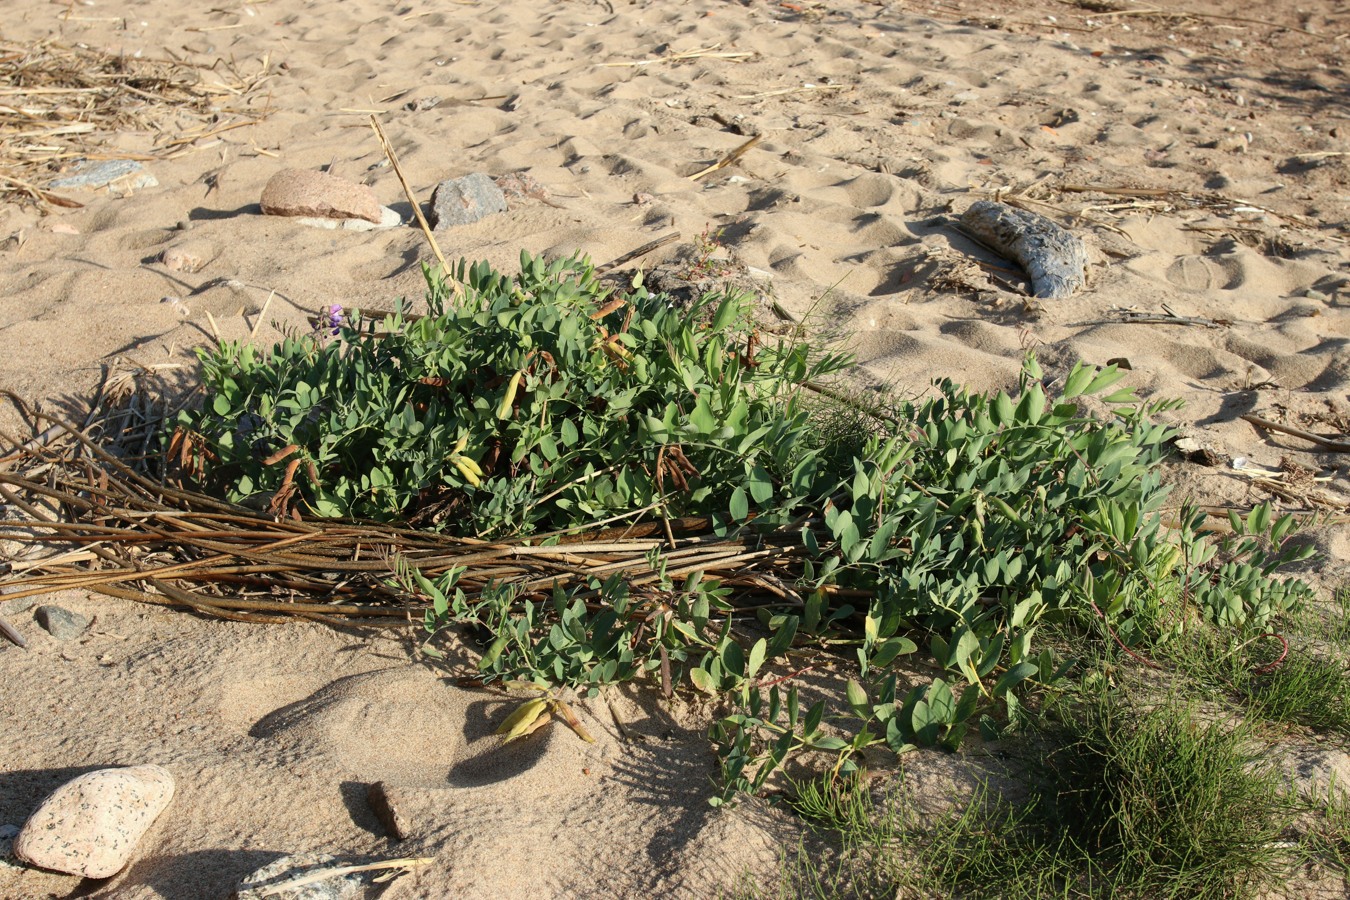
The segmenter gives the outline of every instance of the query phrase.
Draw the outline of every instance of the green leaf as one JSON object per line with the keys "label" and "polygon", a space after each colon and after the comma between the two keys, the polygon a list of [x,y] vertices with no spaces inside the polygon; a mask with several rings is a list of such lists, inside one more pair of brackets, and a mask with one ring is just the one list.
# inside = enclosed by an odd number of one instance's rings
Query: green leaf
{"label": "green leaf", "polygon": [[710,674],[703,668],[696,667],[690,670],[690,677],[691,681],[696,688],[704,693],[712,695],[717,693],[716,685]]}
{"label": "green leaf", "polygon": [[1024,660],[1011,667],[999,677],[993,688],[994,696],[1001,697],[1025,680],[1038,674],[1039,666],[1029,661]]}
{"label": "green leaf", "polygon": [[729,508],[729,512],[732,520],[737,522],[747,520],[749,511],[748,506],[748,499],[745,490],[738,486],[733,492],[730,499]]}
{"label": "green leaf", "polygon": [[767,641],[763,638],[759,638],[752,647],[749,656],[746,672],[746,678],[754,678],[761,667],[765,659],[767,648]]}
{"label": "green leaf", "polygon": [[846,687],[847,701],[857,715],[864,719],[870,718],[871,710],[866,691],[855,679],[849,679]]}

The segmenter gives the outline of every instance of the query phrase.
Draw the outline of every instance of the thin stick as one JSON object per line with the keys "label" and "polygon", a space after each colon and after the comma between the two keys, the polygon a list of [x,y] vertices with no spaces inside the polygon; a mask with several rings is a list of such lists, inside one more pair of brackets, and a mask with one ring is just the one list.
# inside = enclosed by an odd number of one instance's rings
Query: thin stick
{"label": "thin stick", "polygon": [[659,63],[684,61],[701,58],[710,58],[737,61],[755,56],[754,52],[716,52],[720,44],[700,49],[671,54],[665,56],[634,61],[611,62],[596,64],[600,67],[642,67]]}
{"label": "thin stick", "polygon": [[4,619],[0,617],[0,634],[22,649],[26,649],[27,645],[26,639]]}
{"label": "thin stick", "polygon": [[1350,452],[1350,442],[1328,439],[1310,432],[1271,421],[1252,414],[1244,414],[1240,418],[1264,429],[1284,433],[1305,440],[1323,449],[1334,452]]}
{"label": "thin stick", "polygon": [[648,254],[679,239],[681,235],[679,231],[667,234],[643,245],[603,265],[596,267],[595,272],[599,274],[603,274]]}
{"label": "thin stick", "polygon": [[250,340],[255,339],[259,328],[264,320],[269,305],[276,293],[276,290],[271,290],[262,307],[250,331]]}
{"label": "thin stick", "polygon": [[[405,195],[412,207],[414,214],[444,273],[448,278],[451,270],[435,238],[431,228],[421,210],[421,206],[409,185],[399,164],[394,150],[375,115],[372,114],[369,119],[370,124],[404,191]],[[454,288],[457,295],[462,295],[462,288],[456,281]]]}
{"label": "thin stick", "polygon": [[206,316],[213,336],[218,346],[222,343],[221,336],[215,320],[212,314],[209,310],[206,310]]}
{"label": "thin stick", "polygon": [[696,181],[707,175],[726,167],[732,164],[742,157],[745,153],[759,143],[764,136],[760,134],[752,137],[747,141],[736,148],[717,162],[693,175],[689,176],[689,180]]}
{"label": "thin stick", "polygon": [[255,888],[252,892],[264,897],[287,893],[297,887],[336,877],[362,872],[398,868],[411,868],[429,865],[435,861],[435,857],[409,857],[368,864],[336,866],[315,870],[301,877],[287,880],[268,887]]}

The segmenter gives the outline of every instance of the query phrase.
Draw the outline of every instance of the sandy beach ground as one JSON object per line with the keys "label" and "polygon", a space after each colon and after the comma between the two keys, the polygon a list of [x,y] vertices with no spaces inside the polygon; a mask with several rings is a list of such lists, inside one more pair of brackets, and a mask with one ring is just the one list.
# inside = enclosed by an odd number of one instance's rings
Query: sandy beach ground
{"label": "sandy beach ground", "polygon": [[[1173,0],[1167,8],[1046,0],[955,3],[563,0],[554,3],[186,0],[172,5],[106,0],[7,0],[0,27],[5,53],[41,41],[198,65],[202,82],[223,84],[216,118],[164,116],[160,129],[107,135],[108,154],[140,156],[157,185],[64,191],[80,208],[0,203],[0,387],[79,417],[108,365],[160,366],[165,378],[191,379],[194,347],[220,338],[270,341],[330,303],[375,310],[421,295],[425,238],[411,225],[364,233],[324,230],[260,213],[261,189],[282,168],[322,169],[367,185],[408,223],[413,212],[366,120],[378,115],[421,202],[443,178],[526,173],[547,190],[501,214],[441,234],[444,252],[511,268],[522,251],[610,260],[673,230],[683,238],[640,262],[674,261],[716,244],[790,315],[817,324],[858,358],[857,380],[917,395],[943,375],[983,390],[1013,384],[1025,349],[1034,347],[1048,372],[1124,359],[1141,394],[1186,401],[1166,417],[1218,463],[1172,466],[1179,497],[1246,507],[1274,495],[1228,460],[1310,469],[1328,478],[1280,498],[1283,506],[1327,514],[1309,533],[1321,557],[1304,573],[1326,591],[1345,583],[1350,527],[1333,519],[1350,505],[1344,456],[1252,426],[1245,413],[1332,437],[1350,432],[1350,77],[1350,15],[1334,0],[1253,6],[1230,0]],[[497,694],[461,688],[413,655],[412,631],[228,623],[73,591],[42,599],[93,618],[81,638],[58,642],[14,603],[0,609],[30,642],[26,651],[0,641],[0,823],[20,824],[48,792],[77,773],[109,765],[160,763],[175,775],[179,793],[124,872],[105,882],[0,866],[0,897],[222,898],[248,873],[285,854],[319,850],[347,860],[433,855],[432,865],[368,892],[370,897],[699,897],[777,873],[779,848],[797,839],[790,817],[765,802],[714,812],[706,710],[620,690],[610,699],[641,740],[623,741],[605,702],[580,705],[595,745],[555,727],[517,749],[498,750],[489,734],[508,706]],[[1017,275],[950,226],[974,200],[1008,196],[1071,227],[1090,244],[1089,288],[1068,300],[1031,300]],[[365,784],[386,781],[417,834],[392,843],[365,802]],[[734,164],[695,181],[689,178],[757,134],[763,139]],[[164,266],[166,249],[198,256],[196,272]],[[1189,323],[1129,322],[1145,312]]]}

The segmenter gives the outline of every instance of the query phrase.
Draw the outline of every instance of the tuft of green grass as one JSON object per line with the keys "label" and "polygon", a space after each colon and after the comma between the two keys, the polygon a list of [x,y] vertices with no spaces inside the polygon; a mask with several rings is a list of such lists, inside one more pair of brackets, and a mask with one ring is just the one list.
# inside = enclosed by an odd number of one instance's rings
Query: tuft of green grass
{"label": "tuft of green grass", "polygon": [[[810,852],[805,845],[785,857],[778,884],[749,892],[754,897],[1041,898],[1223,898],[1260,896],[1289,871],[1296,854],[1283,839],[1293,824],[1296,804],[1285,796],[1282,775],[1262,759],[1250,726],[1204,721],[1194,705],[1174,697],[1149,708],[1130,702],[1121,689],[1088,689],[1053,710],[1059,721],[1041,730],[1049,744],[1030,799],[1015,805],[982,789],[948,816],[925,816],[896,791],[877,802],[859,777],[828,778],[796,785],[789,805],[826,840],[831,853]],[[1303,850],[1332,866],[1343,866],[1350,848],[1344,837],[1350,805],[1329,806]]]}
{"label": "tuft of green grass", "polygon": [[1250,725],[1202,721],[1195,706],[1172,698],[1147,710],[1105,693],[1086,701],[1068,724],[1063,745],[1047,757],[1054,817],[1072,845],[1101,863],[1115,885],[1133,895],[1201,898],[1251,896],[1275,881],[1289,863],[1280,839],[1294,818],[1279,771],[1259,755]]}
{"label": "tuft of green grass", "polygon": [[1236,703],[1248,716],[1267,722],[1299,726],[1350,738],[1350,666],[1334,653],[1317,648],[1296,634],[1290,639],[1272,632],[1253,635],[1225,635],[1205,627],[1170,645],[1170,658],[1195,692],[1225,698]]}

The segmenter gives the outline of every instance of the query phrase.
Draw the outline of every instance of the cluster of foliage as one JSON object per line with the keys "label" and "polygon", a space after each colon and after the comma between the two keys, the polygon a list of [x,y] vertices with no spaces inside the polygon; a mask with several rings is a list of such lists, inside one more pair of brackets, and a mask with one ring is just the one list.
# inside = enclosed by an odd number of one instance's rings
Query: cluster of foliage
{"label": "cluster of foliage", "polygon": [[788,389],[842,369],[845,358],[812,353],[804,344],[756,348],[744,295],[728,294],[686,311],[637,284],[621,297],[611,297],[586,260],[572,258],[549,264],[522,254],[520,275],[509,279],[484,263],[459,265],[454,285],[429,275],[428,315],[414,317],[403,307],[375,322],[354,314],[338,328],[337,342],[320,335],[290,337],[264,355],[248,344],[226,343],[202,354],[202,377],[209,399],[200,410],[183,412],[178,423],[184,446],[201,449],[205,482],[237,503],[268,503],[279,513],[298,506],[317,516],[350,516],[389,521],[434,515],[448,531],[481,536],[517,535],[592,523],[618,514],[660,506],[670,515],[711,508],[729,523],[728,502],[749,492],[761,499],[771,484],[770,471],[788,471],[807,415]]}
{"label": "cluster of foliage", "polygon": [[[487,677],[593,690],[608,683],[658,674],[667,695],[680,685],[731,697],[738,709],[715,726],[726,798],[756,788],[795,751],[837,753],[840,771],[865,747],[957,746],[973,724],[991,736],[1017,717],[1021,687],[1055,682],[1066,664],[1036,636],[1047,622],[1082,626],[1124,645],[1165,638],[1198,618],[1227,627],[1258,627],[1304,600],[1309,588],[1273,576],[1301,553],[1286,541],[1293,522],[1260,507],[1217,544],[1201,538],[1196,514],[1165,529],[1158,462],[1170,432],[1151,420],[1166,404],[1146,404],[1117,386],[1123,372],[1078,365],[1053,392],[1030,356],[1015,391],[976,395],[945,379],[930,398],[873,409],[836,400],[823,416],[801,389],[847,367],[847,357],[820,352],[797,337],[761,342],[744,296],[724,292],[683,310],[635,283],[616,296],[581,258],[545,264],[524,254],[516,277],[461,263],[452,284],[429,275],[428,316],[399,311],[373,322],[354,316],[331,342],[320,336],[290,338],[266,354],[232,343],[202,354],[205,406],[182,415],[175,438],[189,470],[233,500],[320,515],[432,521],[447,530],[477,536],[541,534],[649,513],[706,516],[719,535],[749,530],[800,543],[809,559],[782,605],[748,614],[715,578],[669,578],[659,551],[648,560],[658,579],[638,587],[618,576],[539,599],[505,584],[467,597],[454,571],[434,580],[400,564],[395,581],[430,603],[427,630],[469,625],[485,640],[481,669]],[[766,684],[765,666],[794,654],[842,652],[857,666],[841,711],[857,720],[844,729],[823,700],[802,711],[796,688]],[[922,647],[943,677],[912,685],[895,664]],[[1110,420],[1084,414],[1079,401],[1090,396],[1116,411]]]}

